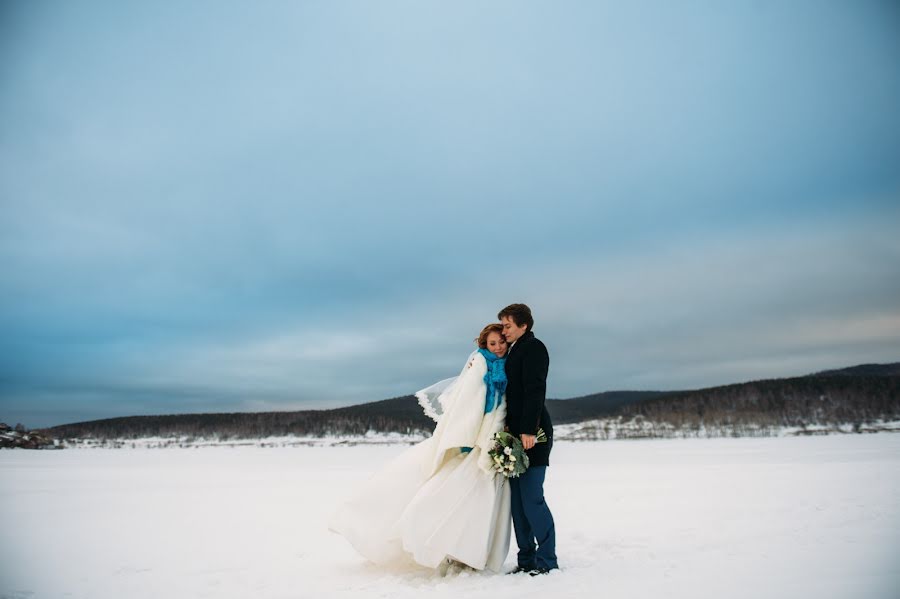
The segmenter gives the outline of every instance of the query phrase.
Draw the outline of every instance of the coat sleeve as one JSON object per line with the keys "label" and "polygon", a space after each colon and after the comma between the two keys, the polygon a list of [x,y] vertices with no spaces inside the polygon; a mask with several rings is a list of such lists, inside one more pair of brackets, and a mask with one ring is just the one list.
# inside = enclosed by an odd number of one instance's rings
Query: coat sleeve
{"label": "coat sleeve", "polygon": [[546,382],[549,366],[549,356],[546,348],[541,341],[536,340],[530,344],[523,356],[522,372],[524,390],[522,406],[522,414],[520,422],[520,431],[525,434],[536,434],[539,427],[540,419],[543,410],[546,397]]}
{"label": "coat sleeve", "polygon": [[484,357],[476,353],[471,368],[464,366],[458,382],[442,403],[447,411],[440,417],[429,442],[435,452],[426,465],[429,476],[438,470],[447,458],[458,454],[461,447],[474,447],[483,420],[486,390],[483,378],[488,368]]}

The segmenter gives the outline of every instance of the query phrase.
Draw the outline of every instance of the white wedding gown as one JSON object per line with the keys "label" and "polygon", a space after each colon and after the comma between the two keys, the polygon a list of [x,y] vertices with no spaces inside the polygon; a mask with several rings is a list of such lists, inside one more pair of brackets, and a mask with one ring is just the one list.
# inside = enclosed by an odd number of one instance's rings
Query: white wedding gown
{"label": "white wedding gown", "polygon": [[[389,462],[364,483],[353,496],[336,510],[329,520],[328,528],[344,536],[361,555],[378,564],[389,565],[413,562],[437,569],[449,558],[481,570],[501,571],[510,546],[510,490],[505,477],[493,471],[491,459],[488,455],[494,433],[503,430],[506,412],[505,395],[491,412],[484,414],[486,386],[483,380],[487,367],[485,357],[476,351],[467,361],[473,363],[471,368],[465,366],[459,376],[436,384],[416,394],[426,413],[438,422],[432,437],[413,446]],[[461,453],[460,447],[473,447],[469,453]]]}

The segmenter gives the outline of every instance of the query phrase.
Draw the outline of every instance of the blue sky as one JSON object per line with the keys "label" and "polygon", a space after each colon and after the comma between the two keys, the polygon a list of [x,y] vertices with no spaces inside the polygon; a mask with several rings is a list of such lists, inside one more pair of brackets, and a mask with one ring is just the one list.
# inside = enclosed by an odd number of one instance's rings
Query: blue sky
{"label": "blue sky", "polygon": [[156,3],[4,2],[0,22],[0,420],[34,427],[120,415],[325,408],[405,395],[459,371],[477,333],[506,303],[527,302],[552,356],[548,395],[563,398],[612,389],[670,389],[706,386],[900,358],[900,10],[892,2],[362,2]]}

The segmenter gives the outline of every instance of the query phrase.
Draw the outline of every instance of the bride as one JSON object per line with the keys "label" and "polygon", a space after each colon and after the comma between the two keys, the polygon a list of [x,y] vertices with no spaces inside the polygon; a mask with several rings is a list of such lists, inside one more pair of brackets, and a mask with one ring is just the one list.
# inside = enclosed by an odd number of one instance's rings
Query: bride
{"label": "bride", "polygon": [[344,536],[361,555],[378,564],[391,565],[414,562],[430,568],[445,568],[454,561],[478,570],[501,571],[510,545],[510,490],[504,476],[494,471],[489,451],[494,433],[504,429],[506,410],[505,356],[507,349],[500,324],[488,324],[477,338],[478,349],[470,355],[459,376],[441,381],[415,394],[426,414],[437,422],[432,436],[394,458],[360,487],[357,492],[332,515],[328,524],[329,529]]}

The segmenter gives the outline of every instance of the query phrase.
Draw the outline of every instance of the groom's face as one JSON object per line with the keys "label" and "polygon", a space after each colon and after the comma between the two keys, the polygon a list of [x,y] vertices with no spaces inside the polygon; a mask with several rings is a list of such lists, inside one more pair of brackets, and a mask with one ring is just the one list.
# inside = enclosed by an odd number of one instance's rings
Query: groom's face
{"label": "groom's face", "polygon": [[511,317],[507,316],[503,316],[501,319],[501,323],[503,326],[503,335],[507,343],[511,344],[521,337],[527,331],[527,325],[524,324],[520,326],[515,323]]}

